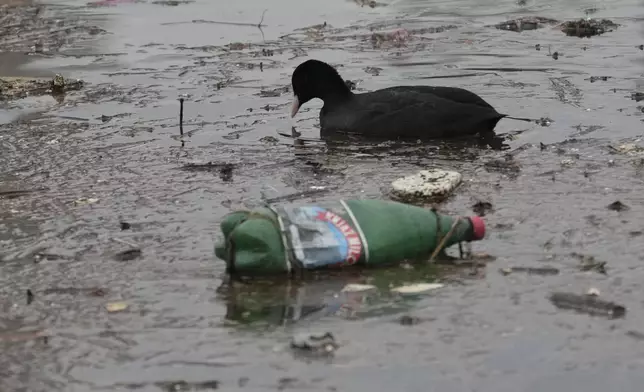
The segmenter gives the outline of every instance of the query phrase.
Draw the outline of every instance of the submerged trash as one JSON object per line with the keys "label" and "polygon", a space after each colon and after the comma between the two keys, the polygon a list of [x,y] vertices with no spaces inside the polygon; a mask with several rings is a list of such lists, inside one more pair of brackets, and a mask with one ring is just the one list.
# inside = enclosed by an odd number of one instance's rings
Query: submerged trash
{"label": "submerged trash", "polygon": [[522,272],[526,273],[530,275],[555,275],[559,274],[559,269],[552,267],[511,267],[507,268],[503,268],[499,271],[504,275],[508,275],[512,273],[518,272]]}
{"label": "submerged trash", "polygon": [[414,316],[406,315],[402,315],[398,320],[399,324],[405,326],[410,326],[419,324],[421,322],[420,318]]}
{"label": "submerged trash", "polygon": [[630,208],[622,202],[618,200],[608,205],[607,208],[610,210],[619,212],[620,211],[628,210]]}
{"label": "submerged trash", "polygon": [[558,21],[553,19],[542,17],[534,17],[524,17],[498,23],[494,27],[501,30],[506,30],[516,32],[526,31],[530,30],[534,30],[553,24],[557,23]]}
{"label": "submerged trash", "polygon": [[[371,42],[374,48],[379,48],[388,43],[392,45],[390,46],[397,47],[406,46],[406,43],[410,40],[411,36],[410,32],[405,29],[400,29],[395,31],[386,33],[376,33],[374,32],[371,36]],[[369,71],[366,72],[370,73]]]}
{"label": "submerged trash", "polygon": [[619,27],[619,25],[607,19],[598,20],[588,18],[590,19],[581,19],[573,21],[569,21],[562,23],[559,27],[567,36],[574,36],[582,38],[588,38],[593,36],[600,35],[606,32],[610,32]]}
{"label": "submerged trash", "polygon": [[79,198],[73,202],[74,204],[79,206],[82,205],[93,204],[99,201],[99,199],[97,198]]}
{"label": "submerged trash", "polygon": [[607,262],[601,261],[596,260],[594,256],[586,255],[573,252],[571,256],[578,258],[580,262],[579,269],[585,272],[591,271],[595,271],[605,275],[607,274],[606,268]]}
{"label": "submerged trash", "polygon": [[609,76],[591,76],[588,80],[592,83],[596,82],[597,81],[606,81],[610,78],[612,78]]}
{"label": "submerged trash", "polygon": [[638,340],[644,340],[644,333],[638,331],[632,330],[630,330],[626,332],[625,335],[635,339]]}
{"label": "submerged trash", "polygon": [[62,76],[58,74],[52,79],[40,79],[16,77],[4,77],[0,78],[0,100],[19,99],[29,96],[51,94],[61,94],[70,91],[80,90],[84,86],[84,82],[79,79],[74,80],[70,79],[66,79]]}
{"label": "submerged trash", "polygon": [[618,146],[614,146],[610,145],[608,147],[614,152],[631,156],[637,155],[641,155],[642,152],[644,152],[644,148],[640,146],[635,143],[626,143]]}
{"label": "submerged trash", "polygon": [[302,333],[294,336],[291,341],[291,347],[300,350],[313,354],[330,354],[337,350],[338,346],[333,335],[329,332],[324,333]]}
{"label": "submerged trash", "polygon": [[17,342],[33,340],[38,338],[42,338],[46,340],[48,336],[44,330],[36,330],[34,331],[14,331],[16,332],[8,331],[0,331],[0,342]]}
{"label": "submerged trash", "polygon": [[610,302],[598,299],[597,296],[591,295],[581,295],[572,293],[558,292],[554,292],[549,298],[554,305],[559,308],[564,309],[574,310],[581,313],[585,313],[591,315],[603,316],[611,318],[620,318],[625,316],[626,311],[625,307],[612,302]]}
{"label": "submerged trash", "polygon": [[220,387],[220,382],[216,380],[213,380],[201,382],[189,382],[182,380],[177,381],[171,381],[155,382],[154,385],[159,388],[160,388],[162,392],[178,392],[201,391],[209,391],[218,390]]}
{"label": "submerged trash", "polygon": [[135,249],[130,249],[116,253],[114,257],[116,261],[130,261],[138,258],[142,256],[142,250],[138,248],[133,248]]}
{"label": "submerged trash", "polygon": [[492,203],[485,201],[478,201],[472,206],[473,212],[482,217],[486,215],[486,213],[492,211],[493,207]]}
{"label": "submerged trash", "polygon": [[227,263],[227,271],[232,274],[251,275],[276,274],[295,274],[314,269],[335,269],[356,265],[375,266],[408,261],[433,259],[448,247],[459,242],[481,240],[485,234],[485,223],[479,216],[454,218],[435,211],[391,201],[371,200],[340,200],[335,202],[313,205],[264,206],[248,211],[236,211],[228,214],[220,224],[225,239],[214,248],[216,256]]}
{"label": "submerged trash", "polygon": [[437,169],[419,171],[419,173],[401,178],[392,182],[392,188],[391,193],[393,197],[401,201],[405,201],[409,202],[416,201],[437,201],[447,198],[462,181],[462,176],[459,172]]}

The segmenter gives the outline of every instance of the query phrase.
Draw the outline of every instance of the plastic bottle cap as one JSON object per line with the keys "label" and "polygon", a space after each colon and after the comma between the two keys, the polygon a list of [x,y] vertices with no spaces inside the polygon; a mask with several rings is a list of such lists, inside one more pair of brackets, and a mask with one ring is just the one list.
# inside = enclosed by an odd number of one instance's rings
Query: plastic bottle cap
{"label": "plastic bottle cap", "polygon": [[473,216],[469,218],[471,222],[473,230],[473,240],[480,240],[484,238],[486,229],[485,228],[485,224],[482,218],[478,216]]}

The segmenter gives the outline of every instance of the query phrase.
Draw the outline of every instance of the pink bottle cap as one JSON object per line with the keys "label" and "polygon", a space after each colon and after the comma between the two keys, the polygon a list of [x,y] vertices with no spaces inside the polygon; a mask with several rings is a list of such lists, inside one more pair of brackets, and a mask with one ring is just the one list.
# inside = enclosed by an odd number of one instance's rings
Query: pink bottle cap
{"label": "pink bottle cap", "polygon": [[478,216],[471,216],[469,218],[472,224],[473,232],[473,239],[471,240],[480,240],[484,238],[485,234],[485,224],[482,218]]}

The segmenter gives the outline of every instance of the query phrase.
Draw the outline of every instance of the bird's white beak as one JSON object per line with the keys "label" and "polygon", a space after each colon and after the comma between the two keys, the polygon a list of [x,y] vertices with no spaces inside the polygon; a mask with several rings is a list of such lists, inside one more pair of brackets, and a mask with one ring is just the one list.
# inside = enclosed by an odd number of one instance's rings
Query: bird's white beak
{"label": "bird's white beak", "polygon": [[300,106],[298,97],[294,95],[294,99],[292,104],[291,113],[291,117],[294,117],[297,113],[299,109]]}

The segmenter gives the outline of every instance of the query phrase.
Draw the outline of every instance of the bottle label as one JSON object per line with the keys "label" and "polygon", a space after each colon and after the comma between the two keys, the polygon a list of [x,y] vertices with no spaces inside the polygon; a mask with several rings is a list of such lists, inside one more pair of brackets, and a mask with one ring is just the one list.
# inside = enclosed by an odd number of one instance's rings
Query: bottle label
{"label": "bottle label", "polygon": [[297,264],[306,269],[311,269],[323,267],[338,267],[355,264],[363,261],[366,246],[358,224],[352,217],[351,212],[346,204],[341,202],[321,206],[317,205],[273,207],[279,217],[280,225],[287,255],[291,264]]}

